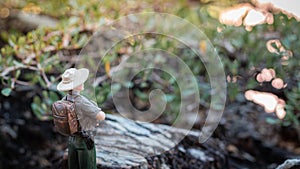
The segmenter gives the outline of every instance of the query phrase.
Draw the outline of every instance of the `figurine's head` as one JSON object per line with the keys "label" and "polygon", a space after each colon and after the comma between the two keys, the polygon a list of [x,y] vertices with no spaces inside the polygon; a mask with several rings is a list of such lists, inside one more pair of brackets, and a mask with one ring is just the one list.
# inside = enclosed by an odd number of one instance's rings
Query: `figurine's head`
{"label": "figurine's head", "polygon": [[89,74],[89,70],[85,68],[78,69],[74,68],[72,68],[65,70],[65,71],[62,75],[62,80],[59,84],[58,83],[57,90],[61,91],[65,91],[76,90],[80,91],[84,89],[84,83],[87,79]]}

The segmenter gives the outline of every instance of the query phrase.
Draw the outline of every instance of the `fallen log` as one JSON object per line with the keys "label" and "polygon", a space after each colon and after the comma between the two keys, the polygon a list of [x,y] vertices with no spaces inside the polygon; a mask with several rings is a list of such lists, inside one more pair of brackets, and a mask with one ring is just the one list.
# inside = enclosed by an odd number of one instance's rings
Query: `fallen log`
{"label": "fallen log", "polygon": [[283,164],[279,165],[276,169],[299,169],[300,167],[300,159],[290,159],[286,160]]}
{"label": "fallen log", "polygon": [[26,33],[31,31],[39,27],[56,27],[57,25],[58,20],[52,17],[45,15],[32,14],[26,13],[22,11],[14,9],[10,9],[6,8],[8,11],[8,15],[4,18],[0,18],[0,30],[8,31],[11,30],[17,30],[20,32]]}
{"label": "fallen log", "polygon": [[[97,152],[97,167],[103,169],[128,168],[137,168],[141,169],[148,168],[162,168],[166,169],[170,168],[209,169],[220,168],[224,169],[228,168],[227,156],[224,149],[225,146],[219,141],[214,139],[210,139],[202,145],[198,141],[199,132],[195,131],[189,131],[164,125],[139,122],[135,122],[125,118],[113,115],[108,115],[105,121],[101,123],[96,132],[95,141]],[[67,157],[62,162],[61,168],[67,168]]]}

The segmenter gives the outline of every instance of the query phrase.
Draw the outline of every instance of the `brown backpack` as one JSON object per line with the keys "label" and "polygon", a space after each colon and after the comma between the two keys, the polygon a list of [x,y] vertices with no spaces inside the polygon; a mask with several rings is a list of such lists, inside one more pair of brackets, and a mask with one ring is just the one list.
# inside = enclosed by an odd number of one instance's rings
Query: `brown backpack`
{"label": "brown backpack", "polygon": [[79,131],[80,131],[80,126],[77,117],[75,109],[75,105],[74,100],[68,100],[66,96],[66,99],[60,100],[53,103],[51,108],[55,127],[58,132],[63,135],[68,136],[72,135]]}

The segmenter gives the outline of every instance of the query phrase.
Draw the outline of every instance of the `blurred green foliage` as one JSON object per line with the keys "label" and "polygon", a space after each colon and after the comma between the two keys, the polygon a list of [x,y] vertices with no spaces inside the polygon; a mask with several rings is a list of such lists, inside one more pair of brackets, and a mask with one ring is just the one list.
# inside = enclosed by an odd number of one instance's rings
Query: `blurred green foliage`
{"label": "blurred green foliage", "polygon": [[[186,19],[201,29],[208,37],[216,49],[224,65],[225,72],[228,77],[228,102],[239,101],[245,90],[260,87],[255,80],[255,74],[263,68],[274,68],[278,76],[289,84],[283,91],[287,99],[286,109],[288,114],[284,120],[285,124],[294,124],[299,125],[299,108],[297,104],[300,100],[300,86],[299,82],[300,74],[300,62],[299,47],[300,23],[296,20],[281,13],[274,14],[274,23],[269,25],[265,24],[256,26],[249,32],[243,26],[237,27],[221,25],[217,17],[221,8],[240,2],[223,0],[218,2],[202,1],[189,1],[155,0],[137,1],[125,0],[121,2],[105,0],[101,1],[95,0],[88,1],[82,0],[71,1],[67,0],[60,1],[30,0],[21,1],[13,0],[4,0],[1,4],[1,9],[17,10],[29,13],[47,15],[58,19],[58,26],[53,28],[41,27],[24,35],[18,32],[10,33],[0,32],[1,38],[6,44],[1,47],[0,58],[0,79],[2,84],[1,91],[2,95],[8,96],[17,88],[24,86],[38,86],[44,91],[34,96],[31,108],[38,118],[45,119],[49,112],[49,106],[64,94],[55,90],[61,73],[68,67],[74,66],[72,59],[88,41],[92,34],[96,32],[99,27],[107,22],[131,13],[151,11],[171,13]],[[180,103],[180,92],[175,81],[165,73],[158,73],[167,84],[166,86],[159,83],[149,82],[151,72],[144,72],[137,75],[138,83],[129,82],[126,86],[115,85],[111,87],[109,78],[103,81],[95,89],[98,104],[105,102],[113,93],[124,87],[130,87],[134,96],[138,98],[147,106],[148,92],[156,88],[162,89],[166,94],[169,110],[166,115],[175,117]],[[166,38],[161,37],[153,42],[151,46],[179,54],[198,79],[201,101],[200,105],[204,108],[208,108],[210,103],[210,89],[209,78],[201,61],[188,48],[178,51],[177,44],[171,42]],[[279,39],[286,49],[292,51],[293,55],[284,65],[280,59],[287,54],[283,52],[277,54],[271,53],[266,48],[267,41],[273,38]],[[111,67],[119,63],[119,58],[122,54],[122,45],[115,47],[109,58],[99,67],[103,67],[100,74],[104,76],[106,72],[104,68],[106,63]],[[138,43],[125,46],[134,50],[139,47]],[[170,92],[167,86],[174,88]],[[159,57],[157,60],[163,62]]]}

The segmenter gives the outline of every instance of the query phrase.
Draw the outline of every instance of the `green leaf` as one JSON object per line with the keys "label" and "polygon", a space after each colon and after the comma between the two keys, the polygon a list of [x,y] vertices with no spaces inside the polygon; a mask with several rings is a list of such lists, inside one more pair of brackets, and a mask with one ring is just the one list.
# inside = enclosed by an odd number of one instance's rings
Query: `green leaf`
{"label": "green leaf", "polygon": [[16,72],[15,78],[18,78],[20,76],[21,72],[22,71],[18,70]]}
{"label": "green leaf", "polygon": [[24,37],[20,37],[18,40],[18,44],[20,45],[24,45],[26,42],[26,38]]}
{"label": "green leaf", "polygon": [[165,94],[165,98],[167,102],[171,102],[177,97],[175,95],[167,94]]}
{"label": "green leaf", "polygon": [[77,41],[77,45],[81,47],[84,46],[88,39],[89,38],[85,35],[82,35],[78,42]]}
{"label": "green leaf", "polygon": [[278,119],[270,118],[266,118],[266,122],[270,124],[278,124],[279,122],[279,120]]}
{"label": "green leaf", "polygon": [[41,104],[41,100],[39,96],[35,96],[33,102],[39,105]]}
{"label": "green leaf", "polygon": [[147,100],[148,99],[148,95],[145,93],[137,89],[135,90],[134,91],[134,92],[139,98],[143,100]]}
{"label": "green leaf", "polygon": [[14,47],[15,45],[15,44],[12,39],[9,39],[8,42],[10,46]]}
{"label": "green leaf", "polygon": [[45,82],[42,78],[43,77],[38,77],[38,81],[42,87],[47,88],[47,86]]}
{"label": "green leaf", "polygon": [[23,64],[22,63],[15,60],[13,60],[13,62],[16,66],[23,67],[25,65]]}
{"label": "green leaf", "polygon": [[118,83],[113,84],[111,86],[111,90],[112,94],[115,94],[116,93],[121,89],[122,85]]}
{"label": "green leaf", "polygon": [[3,90],[2,88],[1,94],[7,97],[8,96],[9,96],[12,90],[10,89],[12,88],[4,88]]}
{"label": "green leaf", "polygon": [[49,93],[50,100],[49,98],[49,105],[53,104],[55,101],[59,100],[59,98],[56,93],[55,93],[51,91]]}
{"label": "green leaf", "polygon": [[31,106],[33,112],[36,116],[37,118],[42,119],[43,115],[42,116],[43,112],[43,111],[38,104],[34,103],[32,103]]}
{"label": "green leaf", "polygon": [[[73,25],[79,22],[79,18],[77,17],[73,17],[75,16],[71,17],[70,16],[69,23],[71,25]],[[77,33],[79,32],[74,32]]]}
{"label": "green leaf", "polygon": [[144,82],[142,82],[140,86],[141,88],[145,88],[148,87],[148,83]]}
{"label": "green leaf", "polygon": [[132,82],[128,81],[124,83],[123,82],[123,86],[127,88],[132,88],[134,85]]}

